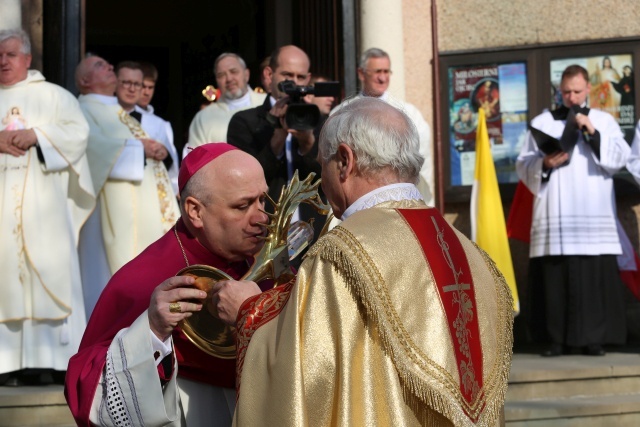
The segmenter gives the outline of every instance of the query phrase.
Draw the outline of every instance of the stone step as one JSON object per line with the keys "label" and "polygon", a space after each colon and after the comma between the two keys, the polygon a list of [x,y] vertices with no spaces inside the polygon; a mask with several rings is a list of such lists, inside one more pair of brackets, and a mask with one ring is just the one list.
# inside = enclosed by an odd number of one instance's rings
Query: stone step
{"label": "stone step", "polygon": [[[640,426],[640,355],[631,353],[608,353],[605,357],[567,356],[555,358],[545,358],[530,354],[514,354],[505,409],[505,418],[508,427],[540,427],[545,426],[572,427],[576,426],[587,427],[609,425],[619,427]],[[59,427],[75,425],[63,395],[63,387],[58,384],[38,387],[0,387],[0,426],[54,426]]]}
{"label": "stone step", "polygon": [[614,376],[640,376],[640,353],[609,353],[604,356],[587,356],[577,355],[548,358],[533,354],[514,354],[509,383],[575,379]]}
{"label": "stone step", "polygon": [[48,386],[0,387],[0,426],[7,427],[27,427],[34,426],[71,427],[76,425],[64,397],[62,385],[49,385]]}
{"label": "stone step", "polygon": [[524,354],[515,354],[510,375],[509,386],[507,394],[507,401],[519,401],[523,400],[580,395],[593,395],[634,393],[640,391],[640,355],[631,353],[611,353],[601,357],[583,356],[579,355],[554,358],[544,358],[536,355]]}
{"label": "stone step", "polygon": [[640,426],[640,355],[633,353],[609,353],[602,357],[594,357],[577,355],[552,358],[543,358],[537,355],[525,354],[514,355],[506,399],[505,410],[506,425],[510,427],[534,427],[551,426],[558,427],[633,426]]}
{"label": "stone step", "polygon": [[634,377],[624,377],[592,378],[577,380],[561,380],[542,382],[522,383],[510,384],[507,395],[507,402],[528,400],[561,398],[579,395],[597,396],[611,394],[623,394],[632,393],[640,391],[640,376]]}
{"label": "stone step", "polygon": [[537,399],[518,401],[510,401],[505,406],[505,416],[506,426],[511,427],[599,427],[608,425],[618,427],[635,427],[640,426],[640,392],[635,393],[593,396],[575,396],[563,398]]}

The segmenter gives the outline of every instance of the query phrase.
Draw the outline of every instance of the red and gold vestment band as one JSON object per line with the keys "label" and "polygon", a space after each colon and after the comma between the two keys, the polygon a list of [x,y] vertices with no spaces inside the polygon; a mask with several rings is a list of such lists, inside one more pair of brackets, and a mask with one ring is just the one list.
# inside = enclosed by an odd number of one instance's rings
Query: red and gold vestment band
{"label": "red and gold vestment band", "polygon": [[286,285],[245,302],[239,314],[239,353],[238,400],[234,422],[237,426],[252,425],[324,426],[337,425],[396,425],[411,426],[472,425],[493,426],[500,422],[511,362],[512,330],[511,296],[503,277],[487,255],[459,232],[448,225],[436,209],[427,208],[422,201],[386,202],[355,213],[321,239],[310,250],[300,269],[295,285]]}

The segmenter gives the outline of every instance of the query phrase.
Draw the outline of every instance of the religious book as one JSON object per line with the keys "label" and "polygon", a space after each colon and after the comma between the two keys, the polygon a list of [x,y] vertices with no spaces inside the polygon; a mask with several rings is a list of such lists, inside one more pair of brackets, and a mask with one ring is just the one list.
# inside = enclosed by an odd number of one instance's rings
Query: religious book
{"label": "religious book", "polygon": [[547,155],[559,152],[565,152],[571,154],[579,138],[581,131],[578,127],[576,120],[576,114],[581,113],[587,115],[589,114],[589,108],[582,108],[576,105],[570,108],[565,119],[565,126],[562,135],[559,139],[551,136],[536,128],[529,126],[532,135],[539,149]]}
{"label": "religious book", "polygon": [[534,127],[529,126],[530,131],[538,147],[541,151],[547,155],[553,154],[558,152],[565,151],[562,145],[560,140]]}

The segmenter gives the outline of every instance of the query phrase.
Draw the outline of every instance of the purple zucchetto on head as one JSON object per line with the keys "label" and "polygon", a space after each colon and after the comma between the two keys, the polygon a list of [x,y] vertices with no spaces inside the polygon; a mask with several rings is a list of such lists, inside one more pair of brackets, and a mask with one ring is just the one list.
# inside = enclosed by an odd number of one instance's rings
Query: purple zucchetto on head
{"label": "purple zucchetto on head", "polygon": [[199,146],[189,152],[184,158],[179,171],[178,182],[179,192],[181,192],[186,184],[193,175],[204,166],[215,159],[227,152],[238,149],[239,148],[226,143],[218,142],[220,143],[210,143]]}

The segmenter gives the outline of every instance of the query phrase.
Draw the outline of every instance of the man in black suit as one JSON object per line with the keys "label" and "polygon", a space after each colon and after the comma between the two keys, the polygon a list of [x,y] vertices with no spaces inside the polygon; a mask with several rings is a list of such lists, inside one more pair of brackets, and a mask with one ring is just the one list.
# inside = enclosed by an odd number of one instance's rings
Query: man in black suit
{"label": "man in black suit", "polygon": [[[276,202],[283,186],[287,184],[294,171],[298,170],[300,179],[306,178],[309,173],[315,172],[319,179],[321,168],[317,160],[317,139],[321,125],[311,130],[295,130],[288,127],[285,118],[287,109],[288,95],[278,89],[278,83],[289,79],[299,86],[308,86],[311,76],[309,72],[310,62],[306,53],[296,46],[288,45],[277,49],[272,53],[269,65],[264,70],[265,78],[270,79],[270,93],[263,105],[236,113],[229,123],[227,138],[228,143],[237,147],[257,158],[263,168],[269,189],[269,194]],[[324,223],[323,219],[318,217],[307,204],[300,205],[299,219],[307,221],[311,218],[315,218],[314,228],[317,236]],[[294,217],[292,222],[299,218]]]}

